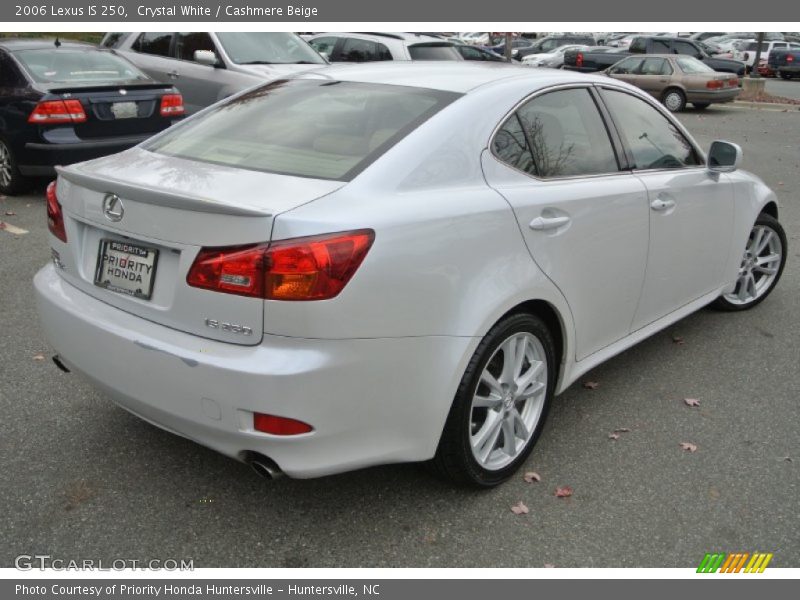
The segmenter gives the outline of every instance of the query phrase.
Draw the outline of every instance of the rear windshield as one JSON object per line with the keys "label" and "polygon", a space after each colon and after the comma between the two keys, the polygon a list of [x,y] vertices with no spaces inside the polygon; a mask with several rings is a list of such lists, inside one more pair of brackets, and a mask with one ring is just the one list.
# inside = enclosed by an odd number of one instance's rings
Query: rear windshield
{"label": "rear windshield", "polygon": [[278,80],[247,92],[173,129],[144,146],[149,150],[176,157],[246,169],[315,178],[348,181],[423,122],[460,96],[456,93],[412,87],[337,81],[299,80]]}
{"label": "rear windshield", "polygon": [[113,82],[148,78],[129,62],[106,51],[99,51],[95,49],[77,49],[53,48],[49,49],[21,50],[14,54],[36,83],[48,83]]}
{"label": "rear windshield", "polygon": [[409,53],[412,60],[459,60],[462,58],[452,45],[446,44],[416,44],[409,46]]}

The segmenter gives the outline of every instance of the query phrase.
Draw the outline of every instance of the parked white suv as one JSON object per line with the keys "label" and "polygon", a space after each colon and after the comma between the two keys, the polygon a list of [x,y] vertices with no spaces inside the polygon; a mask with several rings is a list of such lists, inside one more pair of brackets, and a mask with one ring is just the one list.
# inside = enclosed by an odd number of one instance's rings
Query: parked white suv
{"label": "parked white suv", "polygon": [[[734,43],[734,47],[732,58],[743,62],[749,67],[753,67],[758,46],[758,41],[754,39],[750,39]],[[800,49],[800,43],[781,41],[764,41],[761,45],[761,60],[766,61],[770,53],[774,49]]]}
{"label": "parked white suv", "polygon": [[326,61],[296,34],[285,32],[179,32],[137,32],[133,33],[107,33],[100,45],[113,49],[156,80],[171,83],[178,88],[183,96],[187,113],[191,114],[233,94],[268,80],[305,70],[327,66]]}
{"label": "parked white suv", "polygon": [[309,45],[332,62],[354,62],[428,60],[464,60],[456,50],[453,43],[439,37],[417,33],[323,33],[309,38]]}

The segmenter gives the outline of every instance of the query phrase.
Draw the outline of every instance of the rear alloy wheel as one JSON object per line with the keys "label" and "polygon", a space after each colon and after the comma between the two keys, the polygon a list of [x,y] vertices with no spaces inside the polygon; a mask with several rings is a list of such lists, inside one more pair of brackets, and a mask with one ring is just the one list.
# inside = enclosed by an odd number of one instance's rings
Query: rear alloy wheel
{"label": "rear alloy wheel", "polygon": [[733,291],[718,298],[713,306],[723,310],[736,311],[749,309],[765,299],[774,288],[781,276],[785,263],[787,242],[785,232],[777,220],[766,214],[761,214],[754,225],[748,240],[737,277],[736,285]]}
{"label": "rear alloy wheel", "polygon": [[682,111],[686,105],[686,98],[682,91],[676,88],[671,88],[666,90],[662,98],[662,102],[669,111],[674,113]]}
{"label": "rear alloy wheel", "polygon": [[693,103],[693,107],[697,110],[704,110],[710,106],[710,103]]}
{"label": "rear alloy wheel", "polygon": [[551,334],[542,321],[533,315],[518,314],[501,321],[487,335],[477,349],[463,378],[442,435],[433,466],[438,473],[454,481],[485,487],[497,485],[510,477],[529,455],[543,427],[554,389],[554,345]]}
{"label": "rear alloy wheel", "polygon": [[789,80],[791,76],[789,75],[791,74],[781,71],[779,73],[781,78],[785,80]]}
{"label": "rear alloy wheel", "polygon": [[10,148],[4,140],[0,140],[0,193],[14,195],[23,192],[28,186],[30,182],[18,170],[14,156]]}

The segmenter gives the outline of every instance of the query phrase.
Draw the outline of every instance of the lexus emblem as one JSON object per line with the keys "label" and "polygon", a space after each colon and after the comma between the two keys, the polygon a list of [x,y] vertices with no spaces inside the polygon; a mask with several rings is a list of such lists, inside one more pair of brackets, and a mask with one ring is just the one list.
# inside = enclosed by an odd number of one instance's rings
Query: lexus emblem
{"label": "lexus emblem", "polygon": [[124,207],[119,197],[115,194],[110,193],[105,195],[103,202],[103,212],[106,218],[113,222],[117,222],[121,221],[124,215]]}

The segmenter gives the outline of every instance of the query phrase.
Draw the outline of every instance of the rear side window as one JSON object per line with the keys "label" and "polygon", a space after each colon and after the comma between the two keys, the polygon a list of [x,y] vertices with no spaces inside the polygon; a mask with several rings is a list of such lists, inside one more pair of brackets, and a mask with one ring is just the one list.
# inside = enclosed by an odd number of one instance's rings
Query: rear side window
{"label": "rear side window", "polygon": [[24,87],[27,83],[10,57],[0,50],[0,87],[9,88]]}
{"label": "rear side window", "polygon": [[101,51],[91,48],[84,50],[74,50],[61,48],[54,51],[50,49],[24,50],[14,53],[17,58],[34,80],[39,83],[71,83],[86,82],[111,83],[139,79],[146,80],[150,79],[129,62],[107,51]]}
{"label": "rear side window", "polygon": [[416,44],[408,47],[409,53],[412,60],[460,60],[461,58],[457,51],[451,45],[433,44]]}
{"label": "rear side window", "polygon": [[156,32],[142,33],[133,45],[133,49],[138,52],[154,55],[168,57],[170,56],[170,48],[172,37],[172,33]]}
{"label": "rear side window", "polygon": [[604,89],[601,94],[623,139],[633,155],[635,169],[656,169],[679,168],[700,165],[700,160],[693,146],[678,128],[659,111],[645,101],[625,92]]}
{"label": "rear side window", "polygon": [[173,128],[144,147],[152,151],[197,161],[253,170],[324,179],[348,181],[423,122],[460,96],[454,93],[412,87],[333,81],[301,80],[278,80],[249,91],[180,126]]}
{"label": "rear side window", "polygon": [[[495,136],[492,146],[496,156],[512,166],[541,178],[547,178],[611,173],[620,170],[608,133],[595,103],[587,89],[582,88],[556,91],[537,96],[522,106],[501,128]],[[518,146],[525,142],[525,150],[517,150],[514,145]]]}
{"label": "rear side window", "polygon": [[366,62],[392,60],[392,55],[385,45],[375,42],[353,38],[347,38],[344,43],[338,60],[349,62]]}

